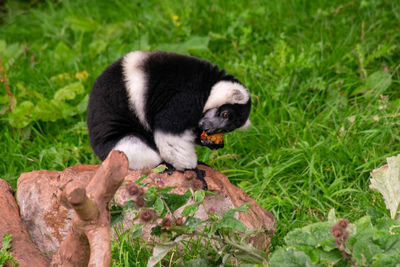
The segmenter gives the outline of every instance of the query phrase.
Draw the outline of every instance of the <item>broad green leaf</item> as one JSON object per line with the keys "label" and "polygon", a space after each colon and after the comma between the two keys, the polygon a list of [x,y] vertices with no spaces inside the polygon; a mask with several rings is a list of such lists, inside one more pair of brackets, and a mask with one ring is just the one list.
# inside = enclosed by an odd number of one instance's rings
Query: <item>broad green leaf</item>
{"label": "broad green leaf", "polygon": [[47,121],[55,121],[63,117],[63,112],[67,113],[68,111],[72,111],[74,108],[70,106],[64,106],[64,102],[57,102],[53,100],[49,101],[46,99],[39,101],[35,106],[32,112],[34,115],[34,119],[38,120]]}
{"label": "broad green leaf", "polygon": [[285,238],[285,241],[288,246],[301,246],[305,245],[315,247],[322,247],[325,251],[329,251],[335,249],[334,239],[330,232],[331,227],[333,223],[327,222],[317,222],[319,223],[314,223],[301,228],[296,229],[288,233]]}
{"label": "broad green leaf", "polygon": [[391,75],[387,72],[383,71],[377,71],[370,75],[366,80],[366,88],[367,90],[371,90],[374,94],[377,93],[382,93],[391,85],[392,81]]}
{"label": "broad green leaf", "polygon": [[154,208],[155,212],[159,213],[160,214],[161,214],[164,208],[164,204],[161,198],[158,197],[155,202],[154,204]]}
{"label": "broad green leaf", "polygon": [[198,206],[197,204],[190,204],[192,205],[187,205],[183,210],[181,214],[181,216],[185,217],[191,215],[195,214],[197,212]]}
{"label": "broad green leaf", "polygon": [[205,191],[203,190],[199,190],[195,192],[194,195],[194,199],[196,203],[199,203],[203,201],[205,196]]}
{"label": "broad green leaf", "polygon": [[[75,106],[65,103],[67,102],[59,101],[54,101],[55,106],[57,106],[60,111],[61,109],[61,117],[65,119],[71,118],[77,114],[77,110]],[[51,120],[53,121],[57,120],[55,119]]]}
{"label": "broad green leaf", "polygon": [[396,235],[392,234],[388,231],[387,232],[381,231],[379,231],[374,233],[373,240],[375,244],[376,244],[385,251],[385,253],[398,251],[400,254],[400,235]]}
{"label": "broad green leaf", "polygon": [[188,199],[188,197],[186,194],[182,195],[170,193],[162,193],[162,196],[168,206],[171,211],[172,212],[173,212],[187,203]]}
{"label": "broad green leaf", "polygon": [[240,221],[233,217],[223,217],[220,221],[216,223],[217,228],[225,228],[238,231],[241,232],[245,232],[247,228],[247,226],[245,225]]}
{"label": "broad green leaf", "polygon": [[141,183],[147,176],[146,175],[141,177],[135,182],[135,183],[139,185],[141,184]]}
{"label": "broad green leaf", "polygon": [[371,180],[370,188],[377,191],[381,193],[385,202],[386,206],[389,210],[392,219],[399,219],[398,215],[400,202],[400,153],[399,155],[392,157],[387,158],[387,162],[388,164],[376,169],[371,172]]}
{"label": "broad green leaf", "polygon": [[272,255],[270,259],[269,266],[272,267],[306,267],[323,266],[321,265],[316,265],[311,263],[310,259],[303,251],[299,251],[294,248],[289,247],[291,248],[280,248],[275,251]]}
{"label": "broad green leaf", "polygon": [[242,212],[249,213],[249,209],[248,211],[250,205],[249,203],[245,203],[239,207],[230,209],[225,211],[223,214],[223,217],[233,217],[236,212]]}
{"label": "broad green leaf", "polygon": [[153,169],[153,173],[160,173],[164,172],[167,168],[166,166],[161,165]]}
{"label": "broad green leaf", "polygon": [[23,128],[27,126],[30,122],[34,120],[33,111],[35,106],[32,102],[28,101],[24,101],[16,106],[12,112],[8,115],[10,125],[17,128]]}
{"label": "broad green leaf", "polygon": [[365,216],[361,218],[354,223],[356,227],[356,234],[361,234],[359,233],[365,234],[365,232],[368,232],[372,231],[373,227],[372,225],[371,218],[370,216]]}
{"label": "broad green leaf", "polygon": [[295,247],[299,250],[303,251],[309,256],[311,263],[316,264],[323,264],[326,266],[331,266],[339,262],[344,259],[343,258],[342,253],[336,249],[330,251],[326,251],[321,248],[317,248],[309,246],[306,246],[302,247]]}
{"label": "broad green leaf", "polygon": [[368,76],[366,80],[365,81],[365,85],[360,86],[354,90],[352,91],[352,95],[363,94],[371,96],[375,96],[384,93],[385,90],[391,85],[392,81],[391,75],[387,72],[383,71],[377,71]]}
{"label": "broad green leaf", "polygon": [[388,266],[400,267],[400,251],[392,253],[383,253],[373,256],[373,261],[371,267],[390,267]]}
{"label": "broad green leaf", "polygon": [[144,199],[146,202],[146,204],[152,206],[157,197],[157,192],[154,186],[153,186],[149,188],[148,188],[144,195]]}
{"label": "broad green leaf", "polygon": [[188,217],[185,223],[185,226],[191,229],[191,230],[195,230],[196,227],[202,224],[203,221],[201,219],[194,217]]}
{"label": "broad green leaf", "polygon": [[78,107],[76,107],[79,114],[80,114],[84,113],[87,109],[89,97],[89,95],[86,95],[82,100],[77,106]]}
{"label": "broad green leaf", "polygon": [[55,93],[54,98],[55,101],[70,100],[74,99],[76,96],[81,94],[84,93],[84,87],[82,83],[80,82],[74,82],[60,89]]}
{"label": "broad green leaf", "polygon": [[379,246],[375,244],[370,236],[359,236],[359,237],[352,247],[352,258],[355,259],[358,266],[367,266],[371,264],[373,256],[381,253],[384,251]]}
{"label": "broad green leaf", "polygon": [[177,187],[161,187],[163,188],[158,188],[157,191],[159,193],[168,193],[170,192],[175,188]]}
{"label": "broad green leaf", "polygon": [[200,37],[202,36],[194,36],[184,42],[184,45],[187,50],[205,50],[208,48],[209,38],[208,36]]}

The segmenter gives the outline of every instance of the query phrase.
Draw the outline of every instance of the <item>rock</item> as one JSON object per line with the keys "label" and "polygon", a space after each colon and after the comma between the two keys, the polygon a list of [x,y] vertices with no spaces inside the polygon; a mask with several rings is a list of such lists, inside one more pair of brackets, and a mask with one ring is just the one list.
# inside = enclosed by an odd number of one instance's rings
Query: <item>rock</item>
{"label": "rock", "polygon": [[75,211],[69,231],[64,240],[52,258],[50,266],[69,266],[73,267],[78,266],[110,266],[111,260],[110,214],[109,209],[110,203],[119,187],[121,186],[128,171],[129,162],[125,154],[122,151],[112,150],[100,167],[92,177],[87,185],[78,180],[73,180],[66,185],[63,194],[65,200]]}
{"label": "rock", "polygon": [[11,244],[12,246],[11,252],[14,258],[19,264],[20,267],[29,266],[36,266],[40,267],[44,266],[48,266],[49,262],[40,252],[36,245],[32,243],[26,228],[20,217],[18,207],[15,200],[13,190],[9,184],[0,178],[0,208],[1,212],[0,221],[0,244],[5,233],[11,234],[12,238]]}
{"label": "rock", "polygon": [[87,184],[94,172],[100,166],[82,165],[77,165],[64,170],[63,172],[42,170],[22,174],[18,180],[16,197],[20,210],[22,220],[26,226],[32,240],[39,248],[42,253],[51,255],[57,250],[68,231],[74,211],[66,206],[62,201],[62,191],[67,182],[75,179]]}
{"label": "rock", "polygon": [[[64,238],[69,228],[73,212],[64,199],[62,192],[68,182],[74,180],[86,185],[100,165],[77,165],[68,168],[61,172],[51,171],[36,171],[22,174],[18,181],[17,197],[22,219],[27,226],[33,242],[37,245],[43,253],[54,253]],[[268,250],[271,238],[275,229],[275,221],[273,215],[261,207],[239,188],[233,186],[225,175],[206,166],[199,165],[199,168],[205,171],[209,190],[215,193],[218,197],[207,195],[204,202],[204,206],[213,208],[216,213],[221,213],[226,210],[250,202],[250,213],[246,214],[241,212],[239,216],[240,220],[251,229],[262,229],[266,230],[251,237],[250,241],[257,249]],[[148,183],[147,187],[154,185],[163,187],[168,186],[177,187],[171,192],[183,195],[190,187],[196,186],[197,180],[186,173],[175,172],[171,175],[156,173],[152,173],[141,182]],[[125,185],[120,187],[114,197],[115,204],[122,205],[127,201],[135,198],[127,191],[127,186],[130,182],[138,180],[146,170],[130,170],[125,178]],[[201,205],[195,216],[203,219],[207,218],[207,213]],[[151,226],[146,226],[143,231],[143,238],[149,238]],[[125,219],[124,226],[129,226],[129,214]],[[176,210],[176,214],[180,214],[184,207]]]}
{"label": "rock", "polygon": [[[220,214],[229,209],[241,206],[243,204],[250,203],[249,213],[240,212],[238,217],[249,229],[264,229],[265,231],[257,234],[249,239],[255,248],[266,251],[269,248],[270,240],[275,230],[275,223],[274,216],[268,211],[262,208],[241,189],[231,184],[226,176],[221,173],[203,165],[199,165],[199,168],[207,172],[205,178],[208,185],[208,189],[218,196],[206,195],[203,204],[199,208],[196,214],[197,217],[203,220],[207,219],[208,209],[212,209],[215,213]],[[152,173],[140,183],[147,184],[146,188],[151,186],[170,187],[177,187],[170,192],[178,194],[183,194],[196,183],[197,179],[187,179],[183,173],[179,172],[175,172],[170,176],[167,174]],[[140,170],[132,170],[125,178],[126,185],[120,188],[117,192],[114,198],[115,202],[123,206],[124,203],[132,199],[137,200],[136,196],[131,196],[127,189],[130,182],[136,182],[136,180],[143,176]],[[143,229],[142,236],[146,239],[150,238],[151,229],[155,224],[146,224]],[[128,229],[132,221],[128,214],[122,224]],[[174,217],[179,217],[185,206],[183,206],[174,213]],[[193,204],[193,202],[188,202],[188,204]],[[133,213],[132,217],[136,216]]]}

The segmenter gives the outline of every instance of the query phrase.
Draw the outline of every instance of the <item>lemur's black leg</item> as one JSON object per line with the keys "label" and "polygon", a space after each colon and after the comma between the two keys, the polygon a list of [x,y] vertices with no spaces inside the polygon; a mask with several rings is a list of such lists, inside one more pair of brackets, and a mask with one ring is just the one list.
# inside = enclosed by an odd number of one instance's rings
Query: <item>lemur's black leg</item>
{"label": "lemur's black leg", "polygon": [[206,180],[204,179],[205,175],[205,171],[203,170],[201,170],[197,168],[195,168],[194,171],[196,172],[197,178],[198,179],[203,183],[203,190],[208,190],[208,186]]}

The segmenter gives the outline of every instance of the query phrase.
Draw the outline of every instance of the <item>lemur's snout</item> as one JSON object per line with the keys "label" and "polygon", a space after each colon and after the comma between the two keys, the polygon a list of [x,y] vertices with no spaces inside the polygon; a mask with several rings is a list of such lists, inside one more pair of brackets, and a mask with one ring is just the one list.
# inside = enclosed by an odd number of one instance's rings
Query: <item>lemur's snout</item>
{"label": "lemur's snout", "polygon": [[208,134],[212,134],[216,133],[220,130],[219,123],[220,123],[219,120],[218,116],[216,116],[217,111],[216,107],[205,112],[199,122],[199,127],[203,130]]}

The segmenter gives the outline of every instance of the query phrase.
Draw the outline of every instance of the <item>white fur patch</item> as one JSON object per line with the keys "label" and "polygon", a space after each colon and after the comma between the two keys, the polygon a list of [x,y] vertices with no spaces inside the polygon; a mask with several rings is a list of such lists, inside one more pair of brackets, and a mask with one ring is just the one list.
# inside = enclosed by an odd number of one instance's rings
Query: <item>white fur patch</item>
{"label": "white fur patch", "polygon": [[239,128],[238,129],[242,130],[246,130],[252,125],[250,120],[248,118],[245,123]]}
{"label": "white fur patch", "polygon": [[162,162],[160,155],[141,140],[134,136],[126,136],[119,141],[113,149],[114,150],[118,150],[124,152],[128,159],[129,163],[129,168],[134,169],[140,169],[146,167],[154,168]]}
{"label": "white fur patch", "polygon": [[161,131],[155,131],[154,135],[156,144],[159,151],[162,159],[167,162],[171,164],[178,170],[182,171],[186,169],[192,169],[196,168],[197,164],[197,157],[194,146],[195,137],[191,130],[186,130],[185,132],[179,135],[169,134],[171,133],[165,133]]}
{"label": "white fur patch", "polygon": [[203,109],[203,113],[204,112],[212,108],[220,107],[225,104],[246,104],[250,97],[248,90],[242,85],[238,83],[229,81],[220,81],[214,85],[211,90],[210,94],[206,103]]}
{"label": "white fur patch", "polygon": [[148,57],[149,53],[141,51],[137,51],[127,54],[123,59],[122,64],[126,87],[129,98],[129,102],[136,115],[142,124],[145,128],[150,129],[149,125],[146,119],[145,106],[146,100],[145,102],[146,86],[146,78],[145,74],[141,68],[141,66],[146,58]]}

